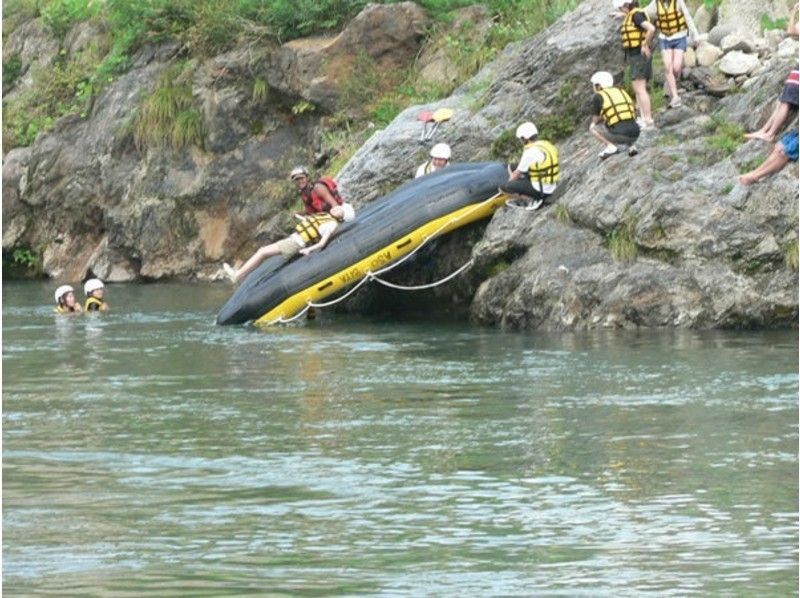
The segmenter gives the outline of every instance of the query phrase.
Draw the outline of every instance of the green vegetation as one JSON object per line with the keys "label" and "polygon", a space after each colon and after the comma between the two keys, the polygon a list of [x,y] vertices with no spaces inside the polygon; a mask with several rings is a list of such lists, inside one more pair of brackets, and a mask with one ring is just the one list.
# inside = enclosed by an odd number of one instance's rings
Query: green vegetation
{"label": "green vegetation", "polygon": [[610,233],[606,238],[605,245],[615,260],[625,262],[633,260],[638,255],[638,247],[634,240],[635,229],[637,222],[636,217],[631,214],[626,214],[621,223],[615,228]]}
{"label": "green vegetation", "polygon": [[739,172],[743,174],[749,172],[753,170],[759,166],[766,160],[766,156],[756,156],[746,161],[739,165]]}
{"label": "green vegetation", "polygon": [[727,120],[724,115],[719,113],[712,116],[712,119],[707,128],[708,132],[713,134],[705,141],[708,148],[716,151],[726,157],[734,153],[743,140],[744,130],[742,126],[735,122]]}
{"label": "green vegetation", "polygon": [[269,97],[269,88],[267,82],[262,79],[258,78],[253,81],[252,96],[253,101],[258,102],[262,102],[266,101]]}
{"label": "green vegetation", "polygon": [[203,146],[204,131],[201,112],[193,105],[191,85],[192,63],[185,61],[171,66],[162,74],[156,89],[144,100],[136,116],[133,128],[134,141],[139,148],[171,146],[175,150],[191,145]]}
{"label": "green vegetation", "polygon": [[41,258],[39,253],[32,249],[27,247],[18,247],[11,250],[4,250],[2,255],[3,269],[3,274],[5,278],[22,278],[39,276],[42,274],[41,267]]}
{"label": "green vegetation", "polygon": [[490,150],[491,158],[497,159],[511,163],[516,155],[517,156],[521,153],[522,147],[515,134],[515,129],[507,129],[500,134],[493,142]]}
{"label": "green vegetation", "polygon": [[787,268],[797,271],[800,264],[800,257],[798,245],[798,241],[796,240],[787,246],[784,252],[784,260]]}
{"label": "green vegetation", "polygon": [[565,225],[568,225],[572,223],[572,217],[567,206],[561,202],[555,204],[551,213],[553,218],[557,221]]}
{"label": "green vegetation", "polygon": [[555,104],[560,107],[560,111],[537,117],[535,121],[541,138],[553,141],[567,138],[574,133],[582,117],[580,110],[585,95],[578,93],[580,82],[576,79],[569,79],[562,84],[557,95]]}
{"label": "green vegetation", "polygon": [[766,30],[786,30],[788,23],[788,18],[781,18],[773,19],[768,13],[762,13],[760,16],[760,27],[762,35]]}
{"label": "green vegetation", "polygon": [[21,59],[17,56],[13,56],[3,61],[2,68],[2,82],[4,89],[14,85],[20,74],[22,66]]}
{"label": "green vegetation", "polygon": [[494,277],[500,274],[509,268],[511,264],[506,261],[501,259],[501,260],[491,265],[488,269],[488,277]]}

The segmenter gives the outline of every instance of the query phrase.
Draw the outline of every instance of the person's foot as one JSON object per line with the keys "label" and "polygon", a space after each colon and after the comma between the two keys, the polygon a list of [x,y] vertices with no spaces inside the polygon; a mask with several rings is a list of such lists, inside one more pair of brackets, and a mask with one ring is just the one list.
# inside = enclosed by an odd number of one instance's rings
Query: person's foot
{"label": "person's foot", "polygon": [[670,108],[677,108],[681,106],[682,105],[682,101],[680,97],[676,95],[676,97],[672,99],[669,105]]}
{"label": "person's foot", "polygon": [[754,177],[750,175],[741,175],[738,179],[740,184],[747,186],[751,185],[757,182],[758,182],[758,178]]}
{"label": "person's foot", "polygon": [[631,157],[635,156],[638,154],[638,150],[635,145],[631,145],[628,150],[628,155]]}
{"label": "person's foot", "polygon": [[774,142],[774,137],[766,133],[760,131],[756,131],[756,132],[745,134],[745,138],[750,139],[754,139],[761,140],[769,142]]}
{"label": "person's foot", "polygon": [[223,263],[223,269],[225,273],[231,282],[236,283],[237,281],[237,277],[236,272],[232,266],[227,263]]}
{"label": "person's foot", "polygon": [[533,199],[528,202],[528,205],[524,208],[528,211],[534,211],[540,209],[544,203],[544,199]]}
{"label": "person's foot", "polygon": [[608,144],[604,149],[599,155],[600,159],[603,160],[619,152],[619,149],[614,145]]}

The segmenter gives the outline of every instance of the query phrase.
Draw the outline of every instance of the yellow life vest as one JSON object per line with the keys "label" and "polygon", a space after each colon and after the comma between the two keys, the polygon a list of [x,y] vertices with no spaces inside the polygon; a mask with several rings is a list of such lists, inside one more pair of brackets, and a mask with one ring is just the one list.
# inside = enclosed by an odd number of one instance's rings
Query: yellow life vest
{"label": "yellow life vest", "polygon": [[84,310],[88,312],[89,311],[100,311],[104,303],[105,302],[93,296],[89,296],[85,301]]}
{"label": "yellow life vest", "polygon": [[615,125],[623,121],[635,120],[635,109],[633,101],[625,90],[615,87],[611,87],[602,89],[597,92],[602,97],[602,106],[601,115],[606,125],[610,127]]}
{"label": "yellow life vest", "polygon": [[645,11],[640,8],[634,8],[627,13],[624,18],[621,27],[622,44],[625,49],[639,48],[642,44],[645,38],[645,31],[636,26],[633,19],[636,13],[640,13],[644,14],[646,20],[649,20]]}
{"label": "yellow life vest", "polygon": [[339,221],[328,213],[317,213],[305,217],[303,221],[296,226],[296,231],[306,244],[313,244],[320,240],[321,236],[320,227],[327,223],[334,222],[338,223]]}
{"label": "yellow life vest", "polygon": [[55,313],[62,314],[68,314],[75,313],[77,312],[73,309],[68,308],[66,305],[58,305],[54,308]]}
{"label": "yellow life vest", "polygon": [[687,23],[683,12],[678,9],[677,4],[677,0],[669,0],[669,3],[665,6],[662,0],[656,0],[657,14],[657,18],[656,25],[661,33],[668,36],[687,30]]}
{"label": "yellow life vest", "polygon": [[553,184],[560,180],[558,149],[553,144],[548,141],[542,140],[537,140],[524,146],[526,150],[532,148],[536,149],[543,153],[545,157],[543,161],[531,163],[528,173],[531,182],[538,182],[542,184]]}

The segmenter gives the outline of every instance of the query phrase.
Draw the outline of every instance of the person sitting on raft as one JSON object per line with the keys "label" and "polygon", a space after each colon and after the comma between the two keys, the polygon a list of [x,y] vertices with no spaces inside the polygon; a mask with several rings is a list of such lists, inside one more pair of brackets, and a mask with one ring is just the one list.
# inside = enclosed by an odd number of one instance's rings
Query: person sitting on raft
{"label": "person sitting on raft", "polygon": [[435,172],[444,168],[448,165],[451,158],[451,149],[449,145],[445,143],[438,143],[431,148],[430,155],[431,159],[425,162],[418,167],[415,174],[416,178]]}
{"label": "person sitting on raft", "polygon": [[56,304],[55,312],[61,314],[72,314],[81,313],[81,306],[76,300],[73,287],[66,285],[62,285],[56,289],[54,296]]}
{"label": "person sitting on raft", "polygon": [[312,182],[308,171],[304,166],[298,166],[291,171],[290,178],[295,184],[302,197],[306,216],[323,212],[328,213],[334,207],[343,203],[335,181],[329,177],[321,176],[318,181]]}
{"label": "person sitting on raft", "polygon": [[231,281],[235,283],[244,277],[258,266],[262,261],[271,256],[280,255],[287,261],[298,254],[307,255],[324,247],[328,242],[341,223],[353,220],[355,216],[354,208],[348,204],[342,204],[331,208],[330,213],[319,213],[302,217],[294,232],[290,236],[269,245],[264,246],[257,250],[239,269],[235,269],[227,263],[223,263],[223,269]]}
{"label": "person sitting on raft", "polygon": [[516,207],[522,207],[527,210],[536,210],[542,207],[549,197],[555,190],[560,177],[559,170],[559,158],[557,148],[548,141],[538,139],[538,128],[531,122],[525,122],[516,129],[516,136],[525,147],[518,165],[514,171],[508,166],[509,180],[498,189],[506,194],[523,196],[523,202],[512,200],[509,204]]}
{"label": "person sitting on raft", "polygon": [[102,281],[96,278],[93,278],[86,281],[84,285],[84,292],[86,296],[84,307],[85,312],[99,311],[103,312],[108,311],[109,307],[104,298],[104,285]]}
{"label": "person sitting on raft", "polygon": [[634,103],[628,94],[622,89],[614,86],[613,76],[609,72],[601,71],[593,74],[591,81],[594,92],[592,100],[592,121],[589,128],[591,133],[606,146],[600,154],[601,160],[620,152],[616,144],[628,146],[628,155],[633,156],[638,153],[635,143],[640,134],[640,128],[636,121]]}

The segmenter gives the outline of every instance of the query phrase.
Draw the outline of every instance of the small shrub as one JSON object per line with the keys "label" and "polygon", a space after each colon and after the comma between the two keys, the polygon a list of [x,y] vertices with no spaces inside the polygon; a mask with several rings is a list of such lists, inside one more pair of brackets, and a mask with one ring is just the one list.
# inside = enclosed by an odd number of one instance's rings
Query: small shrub
{"label": "small shrub", "polygon": [[638,247],[634,240],[634,236],[636,224],[636,218],[632,215],[627,215],[620,224],[607,236],[606,243],[607,248],[615,260],[625,262],[633,260],[638,255]]}
{"label": "small shrub", "polygon": [[253,81],[252,97],[253,101],[258,102],[262,102],[267,100],[269,96],[269,88],[267,82],[262,79],[258,78]]}
{"label": "small shrub", "polygon": [[312,103],[308,101],[304,100],[300,100],[292,106],[291,110],[292,114],[296,115],[300,115],[313,112],[316,110],[316,106]]}
{"label": "small shrub", "polygon": [[29,248],[18,248],[13,251],[12,258],[14,263],[29,269],[35,269],[39,264],[40,260],[38,255]]}
{"label": "small shrub", "polygon": [[788,20],[786,17],[774,19],[767,13],[762,13],[760,16],[760,27],[762,35],[766,30],[786,30],[788,24]]}
{"label": "small shrub", "polygon": [[515,134],[515,129],[507,129],[500,134],[491,145],[491,157],[497,159],[507,162],[512,162],[515,155],[521,152],[521,145]]}
{"label": "small shrub", "polygon": [[559,202],[554,205],[552,212],[552,217],[557,221],[565,225],[568,225],[572,223],[572,218],[568,208],[565,204]]}
{"label": "small shrub", "polygon": [[74,24],[88,19],[96,14],[99,8],[99,3],[90,2],[89,0],[50,0],[41,8],[41,15],[44,21],[57,37],[62,38]]}
{"label": "small shrub", "polygon": [[710,149],[717,150],[725,157],[734,153],[743,140],[744,130],[742,126],[735,122],[729,121],[722,115],[712,116],[711,122],[708,126],[709,132],[713,132],[712,136],[706,140],[706,144]]}
{"label": "small shrub", "polygon": [[12,56],[3,62],[2,67],[2,84],[4,89],[7,89],[11,87],[15,84],[21,73],[22,67],[22,63],[19,56]]}

